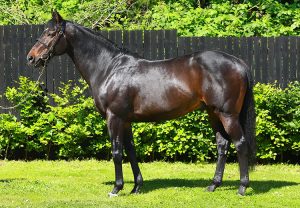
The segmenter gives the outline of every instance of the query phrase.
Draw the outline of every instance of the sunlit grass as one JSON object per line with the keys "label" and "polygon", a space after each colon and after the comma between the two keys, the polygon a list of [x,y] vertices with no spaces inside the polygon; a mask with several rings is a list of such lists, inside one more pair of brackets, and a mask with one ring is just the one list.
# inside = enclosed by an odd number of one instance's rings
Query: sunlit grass
{"label": "sunlit grass", "polygon": [[230,164],[226,166],[223,186],[219,188],[213,193],[206,192],[205,188],[209,184],[214,173],[215,164],[190,164],[157,162],[140,164],[145,182],[141,194],[135,195],[129,194],[133,186],[133,178],[129,164],[123,164],[124,170],[125,187],[118,197],[110,198],[106,195],[111,191],[114,179],[114,170],[112,162],[108,162],[89,160],[91,161],[74,161],[70,162],[60,161],[56,162],[44,161],[23,162],[5,161],[0,161],[0,207],[173,207],[295,207],[300,207],[300,166],[284,165],[275,165],[257,166],[250,176],[251,186],[247,191],[247,196],[241,197],[236,194],[239,183],[239,172],[236,164]]}

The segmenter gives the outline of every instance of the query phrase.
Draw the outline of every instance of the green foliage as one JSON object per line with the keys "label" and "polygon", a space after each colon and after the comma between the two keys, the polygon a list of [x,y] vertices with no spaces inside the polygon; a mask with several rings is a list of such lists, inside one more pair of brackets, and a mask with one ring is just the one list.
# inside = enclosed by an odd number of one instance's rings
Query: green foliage
{"label": "green foliage", "polygon": [[[48,159],[82,159],[86,158],[109,159],[111,154],[109,138],[105,122],[95,110],[93,99],[86,96],[88,85],[82,81],[78,83],[70,82],[60,85],[58,94],[46,94],[42,88],[27,78],[21,76],[17,87],[7,88],[4,96],[13,104],[19,104],[18,109],[19,115],[15,116],[10,114],[0,114],[0,158],[17,159],[33,159],[37,158]],[[216,160],[217,154],[214,135],[205,112],[195,111],[181,118],[160,123],[137,123],[133,124],[134,141],[139,159],[145,161],[161,160],[176,161],[209,161]],[[257,155],[260,162],[277,161],[287,161],[296,162],[300,147],[299,131],[300,127],[300,82],[293,82],[286,89],[281,89],[275,84],[256,84],[254,91],[256,103],[257,119],[256,137],[258,146]],[[229,154],[229,161],[236,160],[236,154],[232,144]]]}
{"label": "green foliage", "polygon": [[207,114],[199,111],[195,111],[179,119],[166,121],[158,124],[150,123],[138,123],[134,125],[134,137],[137,148],[137,153],[140,158],[144,158],[148,161],[159,159],[191,161],[206,161],[212,159],[211,157],[215,158],[216,155],[214,141],[212,131],[207,120]]}
{"label": "green foliage", "polygon": [[233,4],[229,1],[225,1],[217,4],[213,3],[209,6],[205,8],[188,6],[178,2],[168,4],[161,2],[148,11],[146,13],[142,20],[142,24],[141,25],[143,29],[178,29],[179,35],[188,36],[268,36],[291,35],[299,35],[300,30],[299,23],[300,8],[295,5],[297,4],[281,4],[277,1],[271,0],[263,1],[257,4],[249,3]]}
{"label": "green foliage", "polygon": [[170,0],[140,0],[136,1],[124,0],[121,1],[113,0],[106,1],[102,0],[67,0],[63,1],[43,0],[26,0],[18,1],[14,0],[8,1],[0,0],[0,10],[3,11],[0,15],[0,25],[15,24],[41,24],[50,19],[52,9],[58,10],[64,18],[68,19],[92,28],[109,29],[172,29],[177,29],[180,36],[265,36],[296,35],[300,35],[300,2],[296,0],[294,1],[280,1],[276,0],[256,1],[248,1],[210,0],[204,1],[182,0],[178,1]]}
{"label": "green foliage", "polygon": [[292,160],[291,156],[293,155],[297,156],[299,153],[299,135],[300,119],[299,115],[300,109],[300,86],[299,82],[292,82],[286,89],[282,89],[273,84],[274,85],[257,84],[255,88],[257,117],[257,126],[256,131],[258,147],[258,157],[262,159],[269,159]]}
{"label": "green foliage", "polygon": [[[106,139],[99,139],[103,134],[107,135],[105,125],[105,121],[99,117],[95,110],[92,98],[87,98],[83,95],[87,89],[87,85],[82,81],[75,87],[72,82],[64,84],[59,89],[60,93],[47,95],[42,88],[36,86],[35,82],[33,82],[24,77],[20,77],[19,86],[7,89],[5,94],[6,98],[14,104],[22,103],[17,108],[20,114],[18,120],[13,116],[9,114],[0,114],[2,118],[0,124],[1,138],[1,156],[5,158],[17,159],[21,158],[26,159],[42,158],[51,159],[62,158],[67,159],[96,157],[101,155],[97,158],[108,157],[101,152],[109,152],[110,146]],[[51,98],[54,102],[50,105]]]}

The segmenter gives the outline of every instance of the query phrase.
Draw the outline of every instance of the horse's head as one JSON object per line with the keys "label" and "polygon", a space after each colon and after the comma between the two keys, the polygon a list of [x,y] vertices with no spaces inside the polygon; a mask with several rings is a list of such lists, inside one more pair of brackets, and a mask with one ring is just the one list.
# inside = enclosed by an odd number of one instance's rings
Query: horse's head
{"label": "horse's head", "polygon": [[60,55],[66,52],[67,45],[67,41],[65,36],[66,22],[60,15],[58,12],[54,11],[52,14],[52,19],[47,23],[46,28],[40,37],[35,44],[31,49],[28,54],[27,57],[28,64],[33,66],[36,67],[45,66],[50,59],[51,58],[55,55]]}

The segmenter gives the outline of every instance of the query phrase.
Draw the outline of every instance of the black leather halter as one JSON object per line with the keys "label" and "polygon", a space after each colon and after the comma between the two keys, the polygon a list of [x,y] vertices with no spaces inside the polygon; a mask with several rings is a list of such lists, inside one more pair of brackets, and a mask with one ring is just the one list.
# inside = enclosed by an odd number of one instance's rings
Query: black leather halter
{"label": "black leather halter", "polygon": [[44,43],[41,39],[37,39],[37,43],[38,42],[45,46],[48,50],[43,54],[42,54],[40,59],[43,61],[44,61],[44,65],[46,66],[48,61],[49,61],[52,56],[53,58],[54,52],[54,50],[57,43],[64,34],[65,30],[66,22],[65,24],[65,20],[59,27],[57,27],[55,36],[54,37],[52,41],[51,40],[51,45],[49,44]]}

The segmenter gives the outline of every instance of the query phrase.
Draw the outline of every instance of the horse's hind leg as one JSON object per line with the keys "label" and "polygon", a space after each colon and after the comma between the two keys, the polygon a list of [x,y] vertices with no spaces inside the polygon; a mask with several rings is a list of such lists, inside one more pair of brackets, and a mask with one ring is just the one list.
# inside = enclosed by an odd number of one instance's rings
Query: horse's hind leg
{"label": "horse's hind leg", "polygon": [[218,153],[218,157],[216,167],[215,173],[212,184],[206,188],[208,191],[212,192],[218,187],[222,184],[223,175],[225,167],[227,152],[230,145],[230,143],[228,139],[228,136],[225,131],[221,122],[217,116],[212,112],[208,111],[210,120],[210,122],[216,134],[216,140]]}
{"label": "horse's hind leg", "polygon": [[245,195],[246,188],[247,188],[249,184],[248,155],[248,148],[239,119],[239,115],[233,115],[224,113],[220,113],[220,119],[223,125],[225,130],[232,140],[234,144],[237,151],[240,171],[240,186],[238,192],[238,194],[243,195]]}
{"label": "horse's hind leg", "polygon": [[133,141],[132,130],[131,126],[130,126],[125,129],[124,139],[124,143],[125,151],[128,156],[130,162],[134,177],[134,182],[135,184],[133,190],[130,192],[133,193],[138,193],[140,190],[143,184],[143,180],[141,172],[137,161],[136,154]]}

